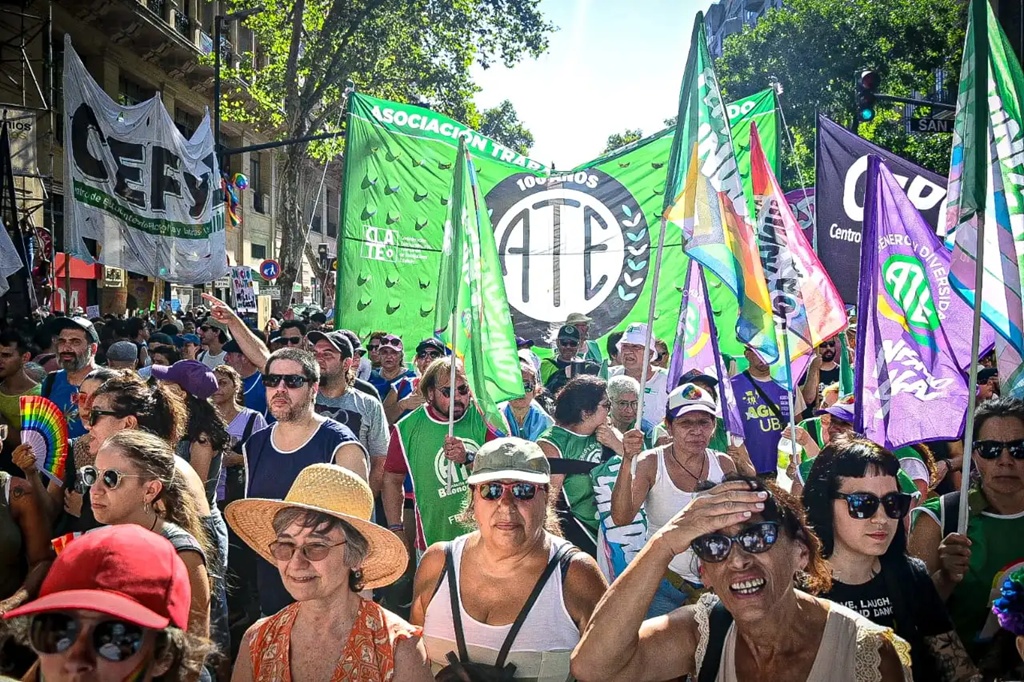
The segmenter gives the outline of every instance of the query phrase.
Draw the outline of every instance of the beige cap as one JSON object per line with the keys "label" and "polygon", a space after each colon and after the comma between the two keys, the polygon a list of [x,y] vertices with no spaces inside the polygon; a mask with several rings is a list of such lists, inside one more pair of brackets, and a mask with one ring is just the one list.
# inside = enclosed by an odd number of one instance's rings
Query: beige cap
{"label": "beige cap", "polygon": [[589,317],[581,313],[570,313],[565,322],[566,325],[572,325],[589,323],[593,321],[591,317]]}
{"label": "beige cap", "polygon": [[509,480],[540,484],[550,484],[550,465],[541,448],[536,443],[513,437],[506,437],[491,441],[482,446],[476,454],[473,464],[473,472],[468,478],[467,483],[471,485],[501,480]]}

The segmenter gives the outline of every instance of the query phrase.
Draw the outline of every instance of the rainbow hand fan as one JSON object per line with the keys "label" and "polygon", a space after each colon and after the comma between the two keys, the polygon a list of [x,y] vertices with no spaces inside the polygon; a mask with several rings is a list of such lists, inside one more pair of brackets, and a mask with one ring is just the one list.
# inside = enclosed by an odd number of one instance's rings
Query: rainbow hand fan
{"label": "rainbow hand fan", "polygon": [[20,401],[21,423],[21,442],[30,446],[36,461],[37,469],[56,482],[63,484],[67,462],[68,448],[68,430],[65,416],[56,404],[45,398],[38,396],[21,396]]}

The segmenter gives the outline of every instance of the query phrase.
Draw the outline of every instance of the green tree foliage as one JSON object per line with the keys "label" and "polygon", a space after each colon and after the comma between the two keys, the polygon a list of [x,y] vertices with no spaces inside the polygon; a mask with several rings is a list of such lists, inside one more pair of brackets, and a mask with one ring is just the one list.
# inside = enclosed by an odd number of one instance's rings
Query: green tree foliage
{"label": "green tree foliage", "polygon": [[[485,67],[497,63],[511,66],[524,57],[537,56],[547,49],[547,37],[554,27],[541,16],[538,0],[234,0],[231,11],[262,5],[266,9],[245,22],[255,33],[258,54],[243,55],[234,88],[226,86],[223,104],[224,118],[250,122],[277,139],[295,139],[339,129],[345,85],[350,79],[361,92],[397,101],[427,103],[431,108],[476,127],[481,119],[471,99],[478,90],[470,76],[474,61]],[[281,148],[278,222],[281,233],[281,288],[289,292],[300,267],[304,246],[315,271],[317,258],[305,241],[305,225],[302,220],[304,167],[311,156],[334,159],[342,147],[336,143],[300,143]]]}
{"label": "green tree foliage", "polygon": [[484,111],[480,117],[481,121],[478,128],[479,132],[499,142],[503,145],[523,155],[527,155],[534,144],[534,136],[519,119],[514,106],[511,101],[506,99],[496,107]]}
{"label": "green tree foliage", "polygon": [[606,146],[601,154],[607,154],[621,147],[636,141],[642,139],[643,135],[642,129],[628,129],[622,133],[614,133],[607,138]]}
{"label": "green tree foliage", "polygon": [[[780,98],[807,183],[814,161],[814,131],[817,111],[848,127],[853,121],[856,77],[865,69],[878,70],[882,79],[881,93],[909,97],[914,90],[927,94],[935,89],[936,70],[944,70],[945,87],[955,98],[966,23],[967,3],[957,0],[856,0],[841,2],[831,0],[790,0],[782,10],[772,10],[753,27],[725,40],[723,56],[714,66],[727,101],[742,98],[766,87],[773,77],[783,85],[784,93]],[[875,121],[859,125],[858,134],[944,176],[948,171],[951,136],[908,134],[903,126],[903,105],[879,104]],[[791,158],[784,173],[786,187],[800,186]],[[926,115],[919,107],[916,116]]]}

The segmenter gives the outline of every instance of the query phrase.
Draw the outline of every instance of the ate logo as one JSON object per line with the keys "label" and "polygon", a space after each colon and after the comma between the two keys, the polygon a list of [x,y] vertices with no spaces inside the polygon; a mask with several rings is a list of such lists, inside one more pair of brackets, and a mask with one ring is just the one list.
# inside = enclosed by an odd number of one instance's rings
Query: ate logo
{"label": "ate logo", "polygon": [[651,255],[648,223],[636,200],[622,184],[601,171],[590,169],[569,174],[545,178],[523,173],[510,176],[491,189],[486,197],[503,273],[505,287],[517,334],[537,341],[548,340],[571,312],[583,313],[593,318],[590,335],[593,339],[614,330],[632,308],[647,279]]}
{"label": "ate logo", "polygon": [[910,327],[924,332],[933,331],[940,326],[940,320],[933,300],[924,268],[918,259],[907,255],[894,255],[887,259],[882,268],[883,283],[888,293],[904,313],[906,324]]}

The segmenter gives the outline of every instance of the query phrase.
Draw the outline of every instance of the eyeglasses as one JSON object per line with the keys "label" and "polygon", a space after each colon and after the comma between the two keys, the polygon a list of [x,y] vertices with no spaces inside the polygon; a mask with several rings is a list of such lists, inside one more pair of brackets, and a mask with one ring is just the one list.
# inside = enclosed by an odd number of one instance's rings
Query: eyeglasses
{"label": "eyeglasses", "polygon": [[559,345],[563,347],[578,347],[579,345],[578,341],[565,339],[566,340],[559,340]]}
{"label": "eyeglasses", "polygon": [[415,356],[419,359],[429,359],[433,360],[441,357],[441,354],[436,352],[422,352]]}
{"label": "eyeglasses", "polygon": [[871,519],[875,514],[881,504],[887,517],[891,519],[902,519],[909,511],[912,499],[909,494],[896,492],[889,493],[880,498],[875,494],[863,492],[857,493],[836,493],[834,498],[846,500],[849,516],[854,519],[863,520]]}
{"label": "eyeglasses", "polygon": [[524,391],[527,393],[533,392],[535,388],[535,384],[531,382],[525,382],[523,383]]}
{"label": "eyeglasses", "polygon": [[[461,396],[465,396],[469,394],[469,387],[465,384],[461,384],[456,387],[457,394]],[[449,386],[444,386],[439,389],[442,395],[446,398],[451,398],[451,390]]]}
{"label": "eyeglasses", "polygon": [[380,346],[379,342],[375,344],[369,344],[367,345],[367,349],[369,352],[373,352],[377,351],[380,347]]}
{"label": "eyeglasses", "polygon": [[264,387],[277,388],[283,381],[287,388],[293,389],[297,389],[303,386],[310,381],[306,376],[294,374],[265,374],[263,378]]}
{"label": "eyeglasses", "polygon": [[639,401],[615,401],[615,405],[623,409],[637,409],[639,405]]}
{"label": "eyeglasses", "polygon": [[973,451],[977,453],[982,459],[989,460],[997,459],[1001,454],[1004,448],[1008,451],[1012,458],[1018,460],[1024,459],[1024,439],[1009,441],[997,441],[993,440],[977,441],[973,442]]}
{"label": "eyeglasses", "polygon": [[298,345],[302,343],[303,337],[297,337],[293,336],[287,337],[282,336],[278,338],[282,342],[289,345]]}
{"label": "eyeglasses", "polygon": [[346,544],[347,541],[335,544],[317,543],[304,544],[300,546],[289,542],[284,542],[276,541],[268,545],[272,555],[276,560],[284,562],[290,561],[294,555],[296,551],[300,551],[303,557],[307,560],[312,562],[324,560],[334,547]]}
{"label": "eyeglasses", "polygon": [[509,483],[493,482],[490,482],[479,485],[481,499],[492,501],[498,500],[502,498],[506,489],[510,490],[513,498],[517,500],[524,501],[532,500],[535,496],[539,486],[537,484],[522,482]]}
{"label": "eyeglasses", "polygon": [[89,426],[94,426],[98,423],[99,419],[105,416],[120,417],[116,411],[97,409],[92,409],[89,418]]}
{"label": "eyeglasses", "polygon": [[79,392],[71,395],[71,400],[72,404],[78,405],[83,404],[88,404],[92,397],[92,394],[79,391]]}
{"label": "eyeglasses", "polygon": [[[78,617],[65,613],[52,612],[39,614],[32,618],[29,630],[29,641],[32,648],[39,654],[61,654],[71,649],[82,633],[84,628]],[[91,636],[91,643],[97,655],[106,660],[114,662],[126,661],[140,651],[144,643],[145,629],[138,625],[121,620],[111,619],[102,621],[92,627]]]}
{"label": "eyeglasses", "polygon": [[116,489],[124,478],[142,478],[146,476],[139,474],[128,474],[115,469],[108,469],[101,471],[92,465],[86,465],[79,470],[79,474],[82,482],[85,486],[91,487],[95,485],[98,481],[102,481],[104,487],[111,490]]}
{"label": "eyeglasses", "polygon": [[209,331],[212,327],[208,325],[203,325],[199,327],[199,331],[205,332]]}
{"label": "eyeglasses", "polygon": [[733,537],[720,533],[714,533],[703,535],[692,541],[691,547],[696,555],[703,561],[709,563],[721,563],[727,559],[734,543],[741,547],[746,552],[752,554],[759,554],[768,551],[775,543],[778,537],[778,522],[768,521],[751,525]]}

